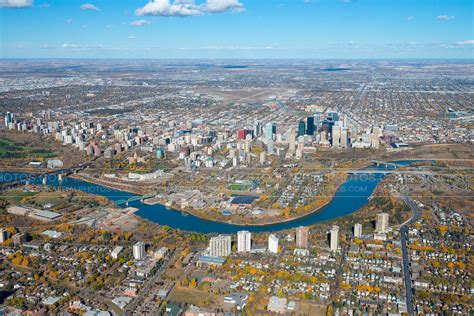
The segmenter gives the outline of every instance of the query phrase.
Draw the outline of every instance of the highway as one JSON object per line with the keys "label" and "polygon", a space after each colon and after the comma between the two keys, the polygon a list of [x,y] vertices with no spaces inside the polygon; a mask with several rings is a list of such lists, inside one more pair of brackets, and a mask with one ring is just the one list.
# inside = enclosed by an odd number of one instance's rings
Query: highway
{"label": "highway", "polygon": [[401,240],[403,261],[404,279],[406,291],[406,300],[407,310],[409,315],[414,315],[413,296],[413,286],[411,278],[410,263],[410,258],[409,258],[407,245],[408,239],[408,225],[418,220],[421,216],[421,212],[419,209],[408,196],[404,195],[402,199],[409,206],[413,213],[413,216],[407,221],[400,226],[400,236]]}

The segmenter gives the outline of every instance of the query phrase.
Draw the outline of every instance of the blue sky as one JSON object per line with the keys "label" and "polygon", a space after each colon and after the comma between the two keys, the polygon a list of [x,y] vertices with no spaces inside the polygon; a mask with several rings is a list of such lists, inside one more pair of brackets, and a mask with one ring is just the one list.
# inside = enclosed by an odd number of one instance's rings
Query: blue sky
{"label": "blue sky", "polygon": [[0,0],[0,57],[7,58],[280,58],[474,58],[474,0],[193,0]]}

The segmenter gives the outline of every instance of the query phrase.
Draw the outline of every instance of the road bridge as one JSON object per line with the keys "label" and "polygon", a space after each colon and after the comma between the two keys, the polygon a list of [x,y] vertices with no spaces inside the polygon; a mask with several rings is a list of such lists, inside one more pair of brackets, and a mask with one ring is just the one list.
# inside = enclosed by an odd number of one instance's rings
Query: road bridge
{"label": "road bridge", "polygon": [[430,171],[418,170],[401,170],[381,169],[360,169],[358,170],[350,170],[346,172],[349,174],[385,174],[383,175],[390,174],[402,174],[421,175],[434,175],[434,173]]}
{"label": "road bridge", "polygon": [[139,201],[143,202],[144,200],[155,196],[155,194],[153,193],[149,193],[141,196],[133,196],[128,199],[123,199],[115,201],[114,203],[118,206],[125,204],[127,206],[132,202],[136,201],[140,200]]}
{"label": "road bridge", "polygon": [[395,169],[400,168],[398,167],[402,167],[401,166],[395,163],[380,161],[375,160],[371,160],[371,163],[376,165],[379,166],[384,166],[388,168],[391,167]]}
{"label": "road bridge", "polygon": [[17,179],[13,179],[9,181],[1,182],[0,185],[0,192],[12,189],[38,180],[42,180],[43,184],[46,184],[48,177],[58,176],[59,180],[68,175],[73,174],[90,167],[93,163],[85,163],[74,167],[66,168],[55,170],[50,171],[50,172],[34,174],[27,174],[19,176]]}

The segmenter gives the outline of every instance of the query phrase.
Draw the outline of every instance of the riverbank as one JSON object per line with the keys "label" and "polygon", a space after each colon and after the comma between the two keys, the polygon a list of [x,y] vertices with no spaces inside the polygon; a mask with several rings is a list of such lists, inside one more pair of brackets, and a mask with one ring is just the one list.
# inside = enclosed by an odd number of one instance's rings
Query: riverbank
{"label": "riverbank", "polygon": [[[152,205],[151,206],[159,204],[173,211],[185,213],[199,218],[203,220],[218,222],[231,225],[236,225],[244,227],[249,226],[263,226],[289,222],[306,217],[318,212],[330,203],[341,186],[344,182],[337,185],[337,186],[332,194],[331,198],[321,205],[311,211],[291,217],[282,219],[274,219],[261,222],[247,222],[241,223],[230,220],[225,220],[206,217],[199,213],[191,210],[187,210],[178,206],[174,206],[169,208],[166,205],[166,201],[161,200],[160,202]],[[94,178],[81,174],[74,174],[69,176],[71,178],[110,188],[110,189],[123,191],[134,194],[139,195],[147,194],[152,192],[145,193],[126,187],[115,185],[107,181]]]}
{"label": "riverbank", "polygon": [[[365,174],[357,174],[349,176],[339,189],[334,192],[334,196],[323,206],[314,209],[310,212],[293,217],[274,220],[268,223],[245,224],[241,222],[211,220],[206,217],[201,217],[190,212],[169,209],[162,204],[150,205],[142,203],[138,200],[130,202],[129,206],[140,209],[134,214],[144,220],[164,226],[167,226],[184,231],[203,233],[218,233],[222,234],[235,233],[243,229],[253,232],[275,232],[302,226],[310,226],[352,214],[366,205],[373,191],[384,176],[384,172],[373,174],[369,177]],[[74,178],[68,177],[64,178],[62,183],[63,187],[82,190],[86,192],[99,195],[113,202],[126,201],[137,194],[121,190],[117,190],[115,185],[94,184],[83,178],[75,179],[79,176],[74,174]],[[391,168],[385,165],[373,166],[374,169],[385,170]],[[59,186],[57,179],[50,179],[49,185]],[[402,165],[406,165],[414,161],[406,161]]]}
{"label": "riverbank", "polygon": [[[262,227],[283,224],[304,219],[318,213],[332,202],[336,194],[340,188],[346,181],[348,179],[337,184],[337,187],[331,192],[331,196],[325,203],[310,211],[286,218],[282,216],[264,219],[256,219],[247,221],[243,221],[240,219],[233,219],[227,220],[220,218],[215,218],[204,216],[197,211],[182,208],[178,206],[166,207],[166,201],[162,200],[158,205],[146,205],[152,207],[156,206],[158,208],[162,207],[176,213],[189,215],[200,219],[207,222],[211,222],[220,223],[228,225],[238,226],[243,228],[248,227]],[[140,190],[136,190],[132,185],[120,185],[104,180],[95,178],[83,173],[68,175],[69,178],[95,185],[101,186],[111,190],[124,192],[136,195],[142,195],[148,193]],[[23,172],[34,173],[30,170],[26,170],[22,168],[18,168],[17,170],[8,170],[7,172]],[[36,174],[45,173],[38,170],[34,170]],[[114,201],[113,196],[106,197],[113,202]]]}
{"label": "riverbank", "polygon": [[134,189],[133,186],[129,185],[119,185],[116,183],[112,183],[108,181],[95,178],[89,176],[82,173],[78,173],[76,174],[72,174],[68,176],[68,177],[79,180],[103,186],[114,190],[118,190],[123,191],[137,195],[144,195],[153,192],[145,192]]}
{"label": "riverbank", "polygon": [[[142,203],[138,200],[129,203],[129,206],[140,209],[134,214],[144,220],[164,226],[167,226],[184,231],[203,233],[218,233],[222,234],[235,233],[243,229],[253,232],[276,232],[300,226],[309,226],[351,214],[365,205],[374,189],[383,176],[379,175],[369,178],[357,175],[348,178],[335,193],[334,197],[325,205],[310,213],[302,214],[296,217],[280,219],[269,224],[259,223],[254,225],[250,224],[243,226],[236,222],[228,223],[195,216],[191,213],[169,209],[160,204],[154,205],[149,205]],[[99,184],[95,184],[78,179],[67,177],[62,182],[63,187],[82,190],[88,193],[97,194],[114,202],[127,200],[136,194],[105,187]],[[57,179],[50,179],[49,185],[59,185]]]}

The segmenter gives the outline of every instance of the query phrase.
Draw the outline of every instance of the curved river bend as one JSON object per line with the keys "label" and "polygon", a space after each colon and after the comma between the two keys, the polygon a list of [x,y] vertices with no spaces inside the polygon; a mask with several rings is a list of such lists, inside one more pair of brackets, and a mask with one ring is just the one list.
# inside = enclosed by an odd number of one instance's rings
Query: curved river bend
{"label": "curved river bend", "polygon": [[[366,173],[357,173],[349,176],[336,193],[332,200],[318,211],[296,219],[278,223],[265,225],[237,225],[203,219],[181,211],[170,209],[160,204],[152,205],[147,205],[137,201],[128,204],[139,209],[135,214],[150,221],[177,229],[202,233],[235,233],[240,230],[247,230],[253,232],[262,232],[277,231],[302,226],[307,226],[353,213],[365,205],[370,197],[374,189],[384,176],[383,173],[370,174]],[[113,201],[123,200],[135,196],[131,193],[108,188],[103,186],[71,178],[65,178],[62,182],[62,187],[82,190],[82,191],[103,196]],[[7,181],[23,175],[19,173],[0,172],[0,181]],[[392,167],[382,166],[374,166],[369,169],[380,171],[392,169]],[[59,186],[57,179],[48,179],[48,185]],[[407,165],[416,161],[396,161],[396,165]]]}

